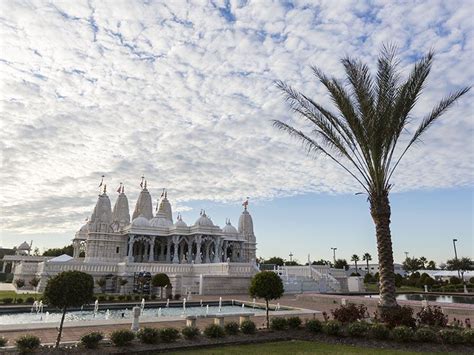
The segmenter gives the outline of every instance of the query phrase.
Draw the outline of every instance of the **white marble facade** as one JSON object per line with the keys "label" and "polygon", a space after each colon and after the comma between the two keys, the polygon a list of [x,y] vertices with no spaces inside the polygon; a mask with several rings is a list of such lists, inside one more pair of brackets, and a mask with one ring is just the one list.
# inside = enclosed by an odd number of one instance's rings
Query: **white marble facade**
{"label": "white marble facade", "polygon": [[227,220],[223,228],[216,226],[203,210],[195,223],[188,226],[179,214],[174,222],[171,204],[167,197],[167,192],[163,191],[153,214],[152,198],[145,184],[135,205],[131,221],[128,200],[122,187],[112,210],[109,197],[105,191],[100,194],[90,219],[82,226],[73,239],[74,257],[78,258],[83,250],[85,254],[84,263],[104,262],[153,263],[176,264],[203,264],[227,262],[250,263],[255,263],[256,253],[256,243],[253,227],[252,217],[247,210],[247,204],[244,204],[244,210],[239,219],[238,230]]}

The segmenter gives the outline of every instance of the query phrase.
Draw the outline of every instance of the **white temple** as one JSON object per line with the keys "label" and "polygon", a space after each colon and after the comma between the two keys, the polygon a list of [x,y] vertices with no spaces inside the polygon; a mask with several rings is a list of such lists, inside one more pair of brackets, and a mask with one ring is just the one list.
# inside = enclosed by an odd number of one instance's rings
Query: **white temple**
{"label": "white temple", "polygon": [[[152,275],[163,272],[169,276],[173,287],[173,294],[179,293],[214,294],[246,292],[250,279],[258,270],[255,263],[256,257],[256,242],[251,214],[247,211],[248,201],[243,204],[244,210],[240,216],[237,230],[228,219],[223,228],[216,226],[203,210],[193,224],[187,225],[179,213],[174,221],[171,204],[164,189],[153,213],[152,198],[147,188],[146,181],[142,182],[142,187],[131,220],[128,200],[122,185],[118,190],[118,196],[113,209],[105,186],[99,197],[89,220],[77,232],[73,240],[74,254],[71,260],[64,262],[46,259],[41,262],[22,260],[14,265],[14,279],[21,278],[27,280],[37,276],[40,280],[39,291],[46,286],[46,279],[64,270],[77,270],[89,273],[96,279],[103,278],[107,280],[105,291],[110,292],[129,292],[133,289],[137,273],[148,272]],[[123,279],[127,280],[126,285],[120,285]]]}

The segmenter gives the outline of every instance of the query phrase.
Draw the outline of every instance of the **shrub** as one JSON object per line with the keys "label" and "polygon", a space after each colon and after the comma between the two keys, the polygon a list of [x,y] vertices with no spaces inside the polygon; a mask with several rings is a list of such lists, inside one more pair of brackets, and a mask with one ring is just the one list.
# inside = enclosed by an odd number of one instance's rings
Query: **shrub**
{"label": "shrub", "polygon": [[360,337],[364,336],[368,333],[369,329],[369,327],[368,323],[364,322],[354,322],[349,325],[347,329],[350,336],[355,337]]}
{"label": "shrub", "polygon": [[376,339],[383,340],[388,338],[390,333],[389,329],[384,324],[378,323],[374,323],[370,328],[370,336]]}
{"label": "shrub", "polygon": [[177,329],[169,327],[170,328],[164,328],[160,330],[160,338],[163,342],[168,343],[174,342],[175,341],[179,338],[180,334],[180,333]]}
{"label": "shrub", "polygon": [[324,334],[336,336],[340,334],[341,330],[341,324],[339,321],[335,320],[331,320],[324,323],[323,323],[322,327],[322,331]]}
{"label": "shrub", "polygon": [[301,318],[297,316],[293,316],[295,317],[290,317],[287,319],[288,327],[291,329],[297,329],[301,326],[302,322]]}
{"label": "shrub", "polygon": [[270,329],[275,330],[284,330],[288,327],[288,323],[287,319],[283,318],[272,318],[270,324]]}
{"label": "shrub", "polygon": [[6,346],[8,340],[6,340],[8,339],[2,336],[0,336],[0,347],[2,347]]}
{"label": "shrub", "polygon": [[199,328],[191,326],[187,326],[183,328],[181,332],[183,336],[187,339],[192,339],[196,337],[200,334]]}
{"label": "shrub", "polygon": [[225,333],[229,335],[235,335],[239,333],[239,324],[236,322],[228,322],[230,323],[226,323],[224,327]]}
{"label": "shrub", "polygon": [[125,300],[126,296],[124,295],[120,295],[117,297],[119,301],[121,301]]}
{"label": "shrub", "polygon": [[423,307],[421,311],[416,314],[418,324],[423,325],[439,327],[445,327],[448,322],[448,316],[443,313],[441,307],[437,306],[426,306],[428,307]]}
{"label": "shrub", "polygon": [[472,329],[465,329],[462,333],[463,338],[465,343],[469,344],[474,345],[474,330]]}
{"label": "shrub", "polygon": [[474,277],[472,277],[469,279],[469,283],[474,284]]}
{"label": "shrub", "polygon": [[86,348],[90,349],[94,349],[98,348],[99,344],[99,343],[103,338],[103,334],[100,332],[93,332],[82,336],[80,339],[81,344],[85,346]]}
{"label": "shrub", "polygon": [[397,307],[382,308],[380,313],[380,317],[383,323],[385,323],[389,328],[393,328],[397,326],[401,326],[414,327],[415,325],[415,320],[413,317],[413,309],[408,306],[395,306]]}
{"label": "shrub", "polygon": [[132,295],[126,295],[125,297],[126,301],[132,301]]}
{"label": "shrub", "polygon": [[98,299],[99,302],[105,302],[106,300],[106,296],[102,295],[99,295],[97,299]]}
{"label": "shrub", "polygon": [[149,301],[149,297],[150,296],[146,295],[144,297],[143,295],[143,299],[146,301]]}
{"label": "shrub", "polygon": [[140,295],[134,295],[133,299],[136,301],[140,301]]}
{"label": "shrub", "polygon": [[181,297],[181,295],[179,294],[175,294],[174,296],[174,300],[179,300]]}
{"label": "shrub", "polygon": [[120,329],[120,330],[113,331],[110,336],[110,338],[113,344],[120,347],[128,345],[134,340],[135,336],[135,335],[132,331],[124,329]]}
{"label": "shrub", "polygon": [[115,296],[111,295],[109,296],[108,297],[108,301],[112,301],[111,302],[115,301]]}
{"label": "shrub", "polygon": [[424,326],[426,327],[421,327],[416,330],[415,334],[415,338],[417,341],[424,342],[435,342],[437,339],[437,334],[435,330],[429,327]]}
{"label": "shrub", "polygon": [[240,326],[240,329],[243,334],[255,334],[256,332],[256,326],[254,322],[250,320],[246,320],[242,322]]}
{"label": "shrub", "polygon": [[27,334],[27,335],[20,336],[20,337],[16,339],[16,345],[20,352],[24,353],[33,351],[39,347],[41,343],[39,337],[32,335]]}
{"label": "shrub", "polygon": [[137,334],[137,338],[143,343],[148,344],[157,344],[159,340],[160,336],[158,329],[149,327],[145,327],[141,329],[140,329]]}
{"label": "shrub", "polygon": [[224,329],[220,326],[216,324],[211,324],[205,328],[204,333],[207,337],[212,338],[220,338],[225,336],[225,334]]}
{"label": "shrub", "polygon": [[402,326],[397,326],[393,328],[391,333],[394,340],[398,341],[399,342],[408,342],[414,339],[414,333],[411,328],[407,326],[401,325]]}
{"label": "shrub", "polygon": [[27,297],[26,299],[26,303],[34,303],[35,300],[34,297]]}
{"label": "shrub", "polygon": [[16,301],[17,304],[21,304],[25,301],[21,298],[17,298]]}
{"label": "shrub", "polygon": [[317,333],[321,332],[322,326],[322,322],[316,319],[310,319],[312,320],[308,320],[305,325],[306,329],[313,333]]}
{"label": "shrub", "polygon": [[370,273],[366,273],[366,275],[364,277],[364,283],[371,283],[375,280],[373,280],[373,276]]}
{"label": "shrub", "polygon": [[452,276],[451,278],[450,276],[449,283],[453,285],[457,285],[461,284],[461,279],[455,276]]}
{"label": "shrub", "polygon": [[457,329],[443,329],[439,331],[439,335],[443,343],[448,344],[459,344],[463,343],[464,339],[461,330]]}
{"label": "shrub", "polygon": [[346,305],[342,305],[334,310],[330,311],[333,315],[334,319],[344,324],[349,323],[355,322],[355,321],[363,319],[367,311],[367,307],[364,305],[358,305],[351,303]]}
{"label": "shrub", "polygon": [[3,298],[2,301],[4,304],[12,304],[13,302],[13,298],[7,297],[5,298]]}

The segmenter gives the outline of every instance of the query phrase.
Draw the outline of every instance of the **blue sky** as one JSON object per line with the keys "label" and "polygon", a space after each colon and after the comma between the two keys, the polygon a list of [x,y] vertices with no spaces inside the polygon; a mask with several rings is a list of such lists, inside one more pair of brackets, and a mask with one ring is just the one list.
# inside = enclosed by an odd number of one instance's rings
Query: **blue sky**
{"label": "blue sky", "polygon": [[[447,93],[473,83],[473,2],[464,1],[417,1],[413,2],[367,1],[213,1],[205,5],[192,2],[118,1],[31,2],[18,0],[0,2],[0,72],[1,158],[0,181],[0,245],[12,246],[34,237],[36,246],[47,247],[67,244],[94,206],[99,178],[104,173],[110,191],[123,181],[133,209],[141,174],[147,177],[152,194],[157,197],[162,187],[168,188],[175,211],[182,211],[188,223],[196,219],[201,208],[207,208],[220,226],[228,216],[236,223],[242,199],[250,195],[261,256],[288,255],[289,249],[302,260],[308,252],[317,257],[328,257],[328,249],[335,240],[341,256],[368,251],[375,255],[372,227],[364,197],[353,195],[361,189],[335,165],[324,159],[315,160],[302,153],[301,146],[273,128],[270,119],[294,120],[273,82],[280,78],[330,107],[330,100],[311,75],[311,64],[340,79],[344,70],[339,61],[345,54],[359,57],[373,68],[382,43],[395,42],[399,48],[401,74],[405,76],[415,60],[432,48],[438,52],[425,92],[412,113],[414,122],[425,114]],[[395,257],[399,260],[405,250],[439,260],[450,256],[449,233],[458,233],[465,254],[473,255],[472,194],[474,175],[473,117],[474,97],[472,91],[433,127],[422,142],[406,156],[394,178],[393,210]]]}

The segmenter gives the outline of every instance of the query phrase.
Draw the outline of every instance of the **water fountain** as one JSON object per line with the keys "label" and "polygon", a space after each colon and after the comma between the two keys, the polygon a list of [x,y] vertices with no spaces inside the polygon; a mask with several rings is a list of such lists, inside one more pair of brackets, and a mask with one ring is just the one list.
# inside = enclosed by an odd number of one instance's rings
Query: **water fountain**
{"label": "water fountain", "polygon": [[254,297],[253,299],[253,309],[255,309],[256,304],[256,300]]}
{"label": "water fountain", "polygon": [[169,308],[169,303],[170,299],[168,297],[166,304],[166,308]]}
{"label": "water fountain", "polygon": [[160,308],[162,307],[158,308],[158,317],[161,317],[162,315],[162,308]]}
{"label": "water fountain", "polygon": [[99,303],[97,299],[96,299],[94,303],[94,316],[95,318],[98,312],[99,307]]}
{"label": "water fountain", "polygon": [[49,317],[49,312],[47,311],[45,315],[45,322],[47,322]]}
{"label": "water fountain", "polygon": [[241,306],[242,308],[243,310],[245,308],[245,304],[243,302]]}
{"label": "water fountain", "polygon": [[42,315],[43,311],[43,306],[44,308],[43,302],[44,301],[40,300],[37,311],[37,313],[41,313]]}
{"label": "water fountain", "polygon": [[206,316],[208,316],[209,312],[209,305],[206,305]]}
{"label": "water fountain", "polygon": [[200,303],[200,307],[203,307],[203,302],[201,298]]}
{"label": "water fountain", "polygon": [[222,297],[219,297],[219,307],[218,312],[220,313],[221,312],[222,302]]}
{"label": "water fountain", "polygon": [[31,309],[31,313],[35,312],[34,311],[38,312],[39,304],[38,306],[38,301],[35,300],[33,304]]}
{"label": "water fountain", "polygon": [[110,310],[108,309],[106,310],[105,319],[108,320],[110,316]]}
{"label": "water fountain", "polygon": [[183,298],[183,315],[186,314],[186,298]]}
{"label": "water fountain", "polygon": [[280,310],[280,305],[278,302],[275,310]]}
{"label": "water fountain", "polygon": [[146,299],[142,298],[141,303],[140,310],[141,308],[141,312],[142,314],[145,307],[145,300]]}

